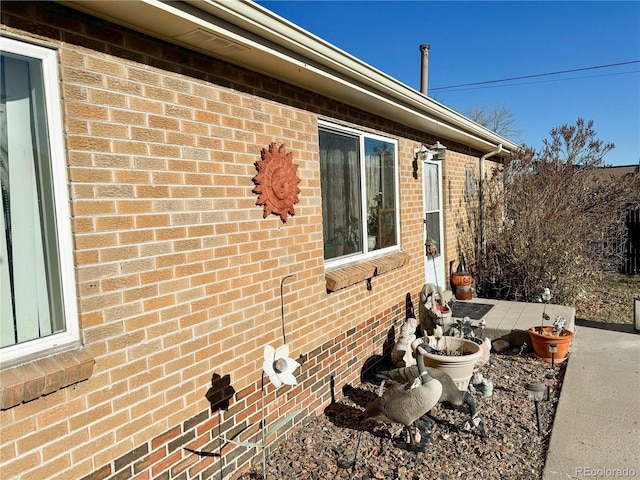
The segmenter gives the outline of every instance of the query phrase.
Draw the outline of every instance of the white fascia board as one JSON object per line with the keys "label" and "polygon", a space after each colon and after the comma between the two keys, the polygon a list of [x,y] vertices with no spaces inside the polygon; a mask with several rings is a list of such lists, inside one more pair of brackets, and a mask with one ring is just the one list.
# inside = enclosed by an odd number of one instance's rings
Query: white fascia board
{"label": "white fascia board", "polygon": [[[326,67],[316,73],[332,76],[330,72],[339,72],[342,79],[346,78],[350,80],[347,84],[354,87],[363,86],[366,92],[373,95],[379,102],[390,101],[399,102],[400,119],[393,115],[393,119],[422,130],[426,129],[433,134],[438,133],[445,137],[464,143],[481,143],[491,150],[500,142],[506,151],[517,149],[517,145],[454,111],[356,58],[340,49],[257,4],[246,0],[227,1],[211,0],[185,0],[185,3],[195,6],[217,17],[237,21],[242,18],[244,29],[251,31],[259,31],[261,36],[309,59]],[[414,123],[407,123],[407,115],[415,115]],[[371,98],[366,98],[364,104],[371,110]],[[454,138],[444,133],[449,127]],[[305,67],[312,69],[312,65],[305,63]],[[389,109],[382,109],[390,115]],[[299,84],[308,87],[309,83]],[[322,83],[326,85],[326,78]]]}
{"label": "white fascia board", "polygon": [[244,0],[202,0],[178,2],[165,2],[157,0],[141,0],[122,2],[97,0],[93,1],[63,1],[66,5],[148,34],[271,76],[444,139],[449,139],[485,151],[491,151],[501,142],[506,153],[515,149],[517,145],[485,128],[319,38],[253,2]]}

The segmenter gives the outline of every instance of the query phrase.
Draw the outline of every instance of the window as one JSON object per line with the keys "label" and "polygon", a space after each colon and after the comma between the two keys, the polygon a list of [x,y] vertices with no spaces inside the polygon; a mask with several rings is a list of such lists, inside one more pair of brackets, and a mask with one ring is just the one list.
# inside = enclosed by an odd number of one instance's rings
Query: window
{"label": "window", "polygon": [[66,168],[62,138],[56,55],[55,51],[1,37],[0,78],[0,170],[2,214],[0,218],[0,359],[4,365],[16,363],[26,355],[55,351],[79,341],[74,283]]}
{"label": "window", "polygon": [[397,159],[397,141],[353,130],[335,126],[322,122],[319,131],[319,139],[323,220],[324,259],[328,261],[341,260],[348,261],[375,251],[399,249],[399,229]]}

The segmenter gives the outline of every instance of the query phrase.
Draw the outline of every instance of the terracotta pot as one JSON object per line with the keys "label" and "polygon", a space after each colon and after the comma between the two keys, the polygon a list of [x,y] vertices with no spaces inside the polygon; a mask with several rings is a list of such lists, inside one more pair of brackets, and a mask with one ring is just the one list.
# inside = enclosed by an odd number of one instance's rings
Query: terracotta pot
{"label": "terracotta pot", "polygon": [[457,300],[471,300],[473,297],[473,287],[471,286],[459,286],[455,287],[455,296]]}
{"label": "terracotta pot", "polygon": [[427,343],[432,347],[436,349],[445,349],[451,351],[462,351],[463,355],[452,356],[427,353],[424,357],[425,366],[432,367],[445,372],[452,378],[459,390],[466,391],[467,389],[476,364],[482,353],[480,345],[470,340],[454,337],[444,336],[438,341],[432,336],[428,336],[413,342],[412,346],[421,343]]}
{"label": "terracotta pot", "polygon": [[537,356],[548,363],[552,363],[552,355],[549,350],[550,344],[556,344],[557,350],[553,357],[554,363],[559,363],[565,360],[574,333],[569,330],[562,330],[559,335],[551,335],[554,326],[537,326],[532,327],[528,330],[534,350]]}

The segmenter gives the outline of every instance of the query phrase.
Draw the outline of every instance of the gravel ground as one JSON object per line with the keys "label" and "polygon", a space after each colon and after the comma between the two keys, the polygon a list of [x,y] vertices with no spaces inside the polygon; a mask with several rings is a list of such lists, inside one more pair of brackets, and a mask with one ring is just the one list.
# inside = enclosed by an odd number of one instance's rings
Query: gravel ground
{"label": "gravel ground", "polygon": [[[485,378],[492,377],[494,385],[492,397],[475,396],[478,409],[485,421],[487,436],[483,440],[476,429],[466,431],[458,429],[468,419],[467,406],[457,408],[439,405],[432,410],[433,415],[442,420],[432,431],[429,448],[425,453],[416,453],[397,448],[396,443],[401,440],[398,426],[357,421],[366,406],[376,397],[377,384],[363,383],[350,390],[341,401],[329,406],[323,413],[282,441],[267,458],[267,479],[287,480],[316,479],[386,479],[390,480],[473,479],[541,479],[555,413],[564,374],[566,362],[556,366],[556,385],[551,390],[551,400],[538,403],[542,430],[538,436],[534,403],[528,399],[524,387],[525,383],[543,381],[551,366],[531,354],[512,352],[505,354],[491,354],[491,360],[479,370]],[[261,464],[255,468],[238,476],[237,480],[257,480],[263,478]],[[338,466],[355,457],[355,465],[349,469]]]}

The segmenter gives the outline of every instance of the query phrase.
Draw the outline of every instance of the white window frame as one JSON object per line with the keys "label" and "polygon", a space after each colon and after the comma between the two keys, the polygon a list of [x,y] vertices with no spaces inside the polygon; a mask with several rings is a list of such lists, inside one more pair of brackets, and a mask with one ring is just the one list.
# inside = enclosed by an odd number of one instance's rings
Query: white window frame
{"label": "white window frame", "polygon": [[402,236],[400,229],[400,192],[399,169],[399,155],[398,142],[396,139],[373,133],[348,127],[323,120],[318,120],[318,127],[326,130],[353,135],[359,137],[360,159],[360,167],[361,173],[360,178],[362,197],[361,201],[362,217],[364,223],[363,228],[366,229],[367,217],[367,207],[364,195],[366,195],[366,177],[365,154],[365,138],[377,140],[392,144],[394,149],[395,169],[394,168],[395,184],[395,203],[397,212],[395,217],[396,245],[364,253],[325,260],[325,268],[332,268],[352,263],[356,261],[378,257],[385,254],[400,251],[400,244]]}
{"label": "white window frame", "polygon": [[57,51],[47,48],[6,37],[0,37],[0,50],[4,54],[11,54],[26,57],[40,62],[42,67],[44,96],[47,122],[49,149],[51,155],[53,191],[55,202],[55,211],[61,283],[61,293],[64,316],[65,331],[6,347],[0,349],[0,365],[4,368],[80,345],[80,335],[73,253],[72,230],[66,159],[62,126],[63,122],[59,84]]}

